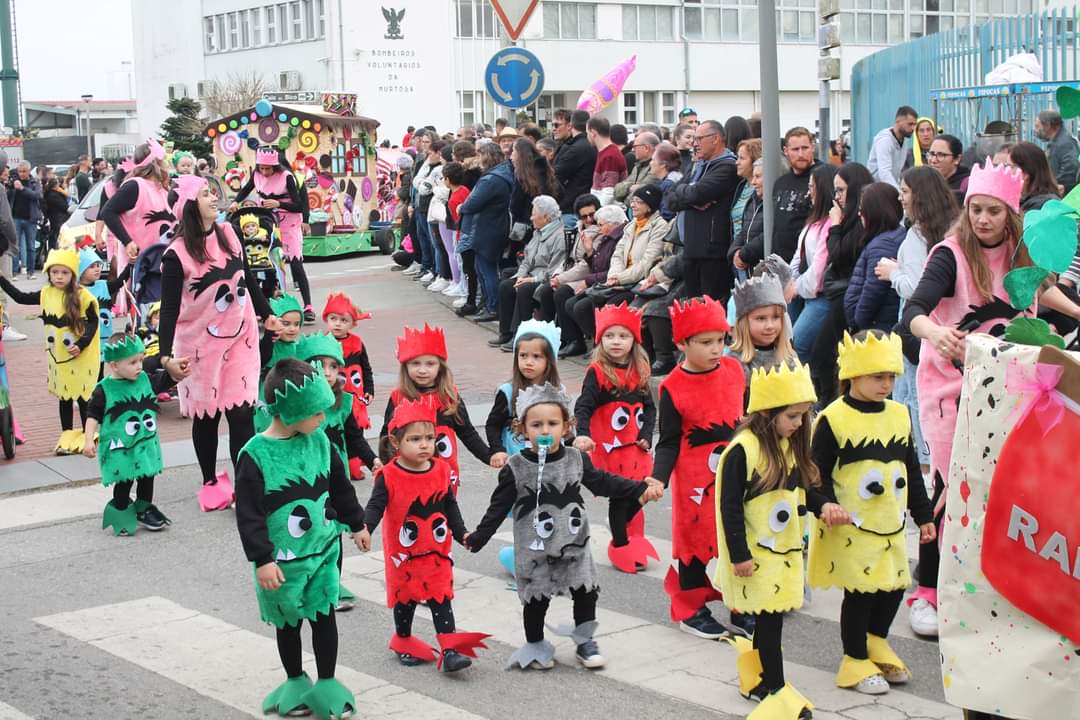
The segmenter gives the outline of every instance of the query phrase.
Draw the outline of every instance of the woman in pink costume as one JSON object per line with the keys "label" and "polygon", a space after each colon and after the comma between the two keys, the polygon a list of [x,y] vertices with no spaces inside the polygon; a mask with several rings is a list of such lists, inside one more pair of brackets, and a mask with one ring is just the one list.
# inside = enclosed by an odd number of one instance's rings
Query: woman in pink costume
{"label": "woman in pink costume", "polygon": [[[949,467],[961,388],[965,336],[973,331],[1001,336],[1008,321],[1021,313],[1010,306],[1003,282],[1006,274],[1015,267],[1032,264],[1023,245],[1019,204],[1024,180],[1020,171],[1003,165],[995,167],[988,157],[984,166],[973,168],[967,188],[964,208],[952,234],[931,250],[922,278],[904,310],[902,324],[923,341],[917,375],[921,422],[930,450],[934,487],[935,521],[939,521],[944,509],[944,489],[949,481]],[[936,542],[920,546],[919,588],[910,600],[913,627],[923,634],[937,635],[936,600],[938,549]],[[1080,307],[1072,303],[1058,288],[1046,289],[1025,313],[1034,317],[1038,304],[1080,319]]]}
{"label": "woman in pink costume", "polygon": [[233,487],[226,472],[215,475],[219,422],[223,412],[229,425],[230,456],[235,467],[239,451],[253,435],[253,409],[256,401],[260,367],[258,317],[263,317],[270,331],[281,329],[246,264],[241,245],[230,224],[217,224],[217,198],[210,191],[206,179],[195,176],[177,177],[173,210],[180,219],[174,240],[162,258],[162,291],[159,332],[160,362],[174,377],[183,373],[175,365],[184,364],[188,375],[179,385],[180,412],[192,418],[192,439],[204,480],[198,498],[203,511],[228,508],[233,500]]}
{"label": "woman in pink costume", "polygon": [[303,239],[302,226],[304,210],[299,186],[287,163],[277,149],[268,146],[258,148],[256,152],[256,171],[236,196],[229,210],[234,212],[254,190],[257,205],[274,209],[278,222],[283,254],[290,266],[293,279],[300,291],[304,304],[304,318],[306,322],[314,322],[315,318],[311,303],[310,287],[303,263]]}
{"label": "woman in pink costume", "polygon": [[137,146],[132,160],[125,160],[121,167],[126,173],[123,181],[101,208],[99,217],[124,250],[115,251],[110,247],[110,259],[115,255],[117,270],[121,271],[147,247],[167,239],[176,222],[168,199],[171,181],[164,150],[157,140],[151,138],[144,144]]}

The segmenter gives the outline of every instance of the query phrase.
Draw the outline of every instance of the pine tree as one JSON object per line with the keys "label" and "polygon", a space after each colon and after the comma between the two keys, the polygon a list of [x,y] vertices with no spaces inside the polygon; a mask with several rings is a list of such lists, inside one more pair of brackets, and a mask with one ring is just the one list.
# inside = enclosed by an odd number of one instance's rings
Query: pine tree
{"label": "pine tree", "polygon": [[203,134],[205,123],[200,117],[201,109],[200,103],[190,98],[176,98],[167,102],[167,109],[173,114],[162,123],[161,130],[164,141],[172,141],[175,150],[185,150],[191,152],[197,157],[209,157],[212,152],[212,146]]}

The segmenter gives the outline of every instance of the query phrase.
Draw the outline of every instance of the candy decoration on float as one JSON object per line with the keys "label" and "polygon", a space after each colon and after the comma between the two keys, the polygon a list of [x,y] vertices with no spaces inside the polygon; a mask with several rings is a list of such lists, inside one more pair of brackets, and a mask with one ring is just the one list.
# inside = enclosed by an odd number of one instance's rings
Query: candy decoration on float
{"label": "candy decoration on float", "polygon": [[259,140],[266,144],[270,144],[278,138],[279,132],[278,122],[271,118],[264,118],[259,123],[258,130]]}
{"label": "candy decoration on float", "polygon": [[230,130],[219,137],[217,142],[219,150],[224,154],[233,155],[239,152],[243,148],[243,143],[238,134],[234,131]]}
{"label": "candy decoration on float", "polygon": [[576,108],[594,114],[600,112],[615,100],[619,95],[628,78],[636,68],[636,54],[630,58],[620,63],[602,77],[591,84],[579,97]]}

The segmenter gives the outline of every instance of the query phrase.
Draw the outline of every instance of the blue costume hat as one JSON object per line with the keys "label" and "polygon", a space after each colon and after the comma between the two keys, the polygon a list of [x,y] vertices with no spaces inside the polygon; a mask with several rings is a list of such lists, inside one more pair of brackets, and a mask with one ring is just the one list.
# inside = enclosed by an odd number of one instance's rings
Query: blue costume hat
{"label": "blue costume hat", "polygon": [[553,323],[548,321],[538,321],[533,319],[529,319],[520,323],[514,338],[513,343],[515,351],[521,338],[526,335],[533,334],[542,336],[548,343],[551,348],[553,355],[557,356],[561,345],[561,329]]}

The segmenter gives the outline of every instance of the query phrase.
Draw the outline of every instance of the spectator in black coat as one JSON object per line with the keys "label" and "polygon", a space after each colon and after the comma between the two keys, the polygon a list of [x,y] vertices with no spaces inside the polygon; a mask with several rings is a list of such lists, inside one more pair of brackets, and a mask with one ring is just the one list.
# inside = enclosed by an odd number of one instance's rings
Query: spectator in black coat
{"label": "spectator in black coat", "polygon": [[889,332],[896,325],[899,315],[900,297],[889,282],[877,278],[873,270],[881,258],[897,258],[899,247],[908,232],[900,225],[903,214],[898,191],[889,183],[877,182],[866,187],[862,194],[859,212],[867,242],[857,260],[844,298],[845,312],[848,328],[853,331],[875,329]]}
{"label": "spectator in black coat", "polygon": [[554,170],[560,189],[558,196],[564,223],[570,229],[578,222],[573,210],[575,198],[588,193],[592,187],[593,173],[596,165],[597,151],[589,142],[585,132],[589,117],[587,112],[579,110],[571,112],[567,110],[560,110],[555,112],[553,128],[555,136],[559,143],[555,156]]}
{"label": "spectator in black coat", "polygon": [[49,249],[55,249],[58,245],[58,237],[62,226],[67,220],[70,215],[68,208],[68,196],[63,190],[56,178],[50,178],[46,186],[44,197],[44,209],[49,228],[48,243]]}
{"label": "spectator in black coat", "polygon": [[665,192],[664,201],[667,208],[678,212],[676,223],[683,247],[685,293],[689,297],[707,295],[726,303],[733,285],[733,272],[726,256],[732,239],[730,209],[738,183],[735,154],[726,147],[724,127],[716,120],[706,120],[696,127],[694,143],[696,164],[690,175]]}
{"label": "spectator in black coat", "polygon": [[764,247],[763,176],[763,161],[759,158],[753,162],[753,172],[750,182],[755,191],[744,207],[740,230],[729,251],[728,256],[734,266],[740,270],[749,271],[765,258]]}
{"label": "spectator in black coat", "polygon": [[775,210],[771,252],[779,255],[789,263],[798,245],[798,238],[804,227],[811,208],[809,185],[811,173],[817,163],[814,156],[814,143],[810,131],[803,127],[794,127],[787,132],[784,139],[784,153],[791,168],[789,172],[777,179],[772,193]]}

